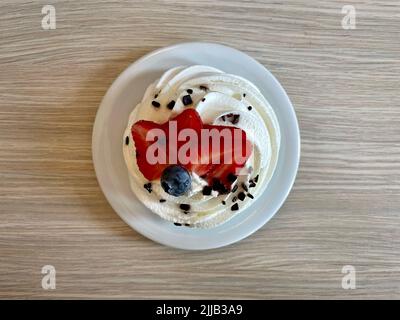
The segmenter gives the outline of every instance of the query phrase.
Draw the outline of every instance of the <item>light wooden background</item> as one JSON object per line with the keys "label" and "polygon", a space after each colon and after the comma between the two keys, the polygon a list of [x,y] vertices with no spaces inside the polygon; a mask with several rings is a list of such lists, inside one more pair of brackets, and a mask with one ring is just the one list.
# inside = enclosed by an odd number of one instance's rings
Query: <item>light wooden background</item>
{"label": "light wooden background", "polygon": [[[400,298],[400,3],[396,1],[319,1],[315,0],[267,1],[255,0],[211,1],[50,1],[56,8],[57,30],[44,31],[41,27],[41,9],[48,1],[30,1],[0,0],[0,297],[7,298]],[[91,161],[91,140],[92,126],[99,103],[112,82],[130,63],[151,50],[179,42],[200,40],[222,43],[242,50],[260,61],[275,74],[287,91],[296,108],[302,136],[302,159],[296,183],[285,205],[271,221],[254,235],[232,246],[207,252],[186,252],[163,247],[148,240],[129,228],[109,206],[98,186]],[[57,271],[57,290],[41,289],[41,267],[48,264],[54,265]],[[341,7],[346,4],[354,5],[357,13],[357,30],[343,30]],[[357,290],[343,290],[341,286],[343,265],[352,265],[356,268]]]}

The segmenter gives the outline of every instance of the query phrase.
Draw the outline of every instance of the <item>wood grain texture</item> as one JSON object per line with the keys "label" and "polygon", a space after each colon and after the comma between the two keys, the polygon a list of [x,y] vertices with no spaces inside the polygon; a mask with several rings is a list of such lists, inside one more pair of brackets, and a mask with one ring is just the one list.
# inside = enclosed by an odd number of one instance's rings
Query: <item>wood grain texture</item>
{"label": "wood grain texture", "polygon": [[[21,1],[1,0],[0,8],[0,298],[400,298],[400,5],[398,1],[334,1],[330,0],[250,1],[160,1],[50,1],[56,8],[57,30],[44,31],[41,27],[41,8],[47,1]],[[302,159],[296,183],[286,203],[274,218],[254,235],[232,246],[205,252],[186,252],[163,247],[144,238],[128,227],[109,206],[98,186],[91,161],[91,135],[94,118],[101,99],[112,82],[130,63],[151,50],[179,42],[200,40],[222,43],[242,50],[257,59],[274,73],[288,92],[296,109],[302,135]],[[55,265],[57,272],[57,289],[45,291],[41,287],[41,267],[47,264]],[[341,26],[343,4],[353,4],[357,11],[357,30],[344,30]],[[357,290],[343,290],[341,286],[343,265],[354,265],[357,273]]]}

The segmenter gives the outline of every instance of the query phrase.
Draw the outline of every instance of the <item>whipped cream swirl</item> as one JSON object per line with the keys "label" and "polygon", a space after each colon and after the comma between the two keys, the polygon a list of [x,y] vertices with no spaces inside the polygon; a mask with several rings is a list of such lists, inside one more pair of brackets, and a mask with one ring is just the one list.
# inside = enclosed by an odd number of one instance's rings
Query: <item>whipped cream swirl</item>
{"label": "whipped cream swirl", "polygon": [[[130,116],[123,139],[123,153],[128,170],[132,189],[140,201],[152,211],[161,217],[178,225],[202,228],[211,228],[225,222],[248,207],[263,193],[274,172],[277,162],[280,143],[280,135],[279,124],[271,106],[256,86],[244,78],[234,75],[225,73],[215,68],[207,66],[196,65],[188,67],[176,67],[167,71],[155,82],[148,87],[141,102],[134,109]],[[151,192],[143,186],[149,183],[139,170],[136,160],[135,147],[131,132],[132,125],[139,120],[147,120],[159,123],[163,123],[174,117],[186,108],[195,108],[204,123],[218,125],[229,125],[237,127],[245,131],[248,139],[253,145],[253,151],[245,166],[244,174],[239,176],[232,186],[232,191],[227,194],[219,194],[215,190],[209,195],[203,195],[202,190],[208,183],[193,172],[191,190],[184,195],[177,197],[167,194],[162,188],[159,180],[151,181]],[[189,106],[183,105],[182,98],[190,93],[193,103]],[[190,208],[189,212],[185,212],[180,208],[180,204],[188,204]],[[172,110],[166,106],[173,100],[176,102]],[[160,105],[157,109],[151,104],[156,100]],[[234,114],[239,121],[228,121]],[[129,143],[125,144],[128,136]]]}

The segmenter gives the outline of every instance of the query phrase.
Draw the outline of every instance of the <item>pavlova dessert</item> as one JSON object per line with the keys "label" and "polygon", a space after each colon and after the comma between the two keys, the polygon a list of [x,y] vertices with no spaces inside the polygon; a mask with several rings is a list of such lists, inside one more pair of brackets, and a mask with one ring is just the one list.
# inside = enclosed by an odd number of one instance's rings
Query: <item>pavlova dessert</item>
{"label": "pavlova dessert", "polygon": [[161,78],[148,87],[141,102],[136,106],[130,116],[123,140],[123,153],[128,170],[132,189],[140,201],[154,213],[178,226],[201,228],[211,228],[223,223],[250,206],[265,190],[276,167],[280,143],[280,133],[278,121],[269,103],[254,84],[243,78],[208,66],[195,65],[195,66],[173,68],[164,73]]}

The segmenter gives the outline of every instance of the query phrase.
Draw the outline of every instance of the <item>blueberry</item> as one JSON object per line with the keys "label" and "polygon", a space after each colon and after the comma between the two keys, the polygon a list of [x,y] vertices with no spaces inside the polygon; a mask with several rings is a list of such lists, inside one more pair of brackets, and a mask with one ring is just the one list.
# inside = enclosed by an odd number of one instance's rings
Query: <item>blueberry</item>
{"label": "blueberry", "polygon": [[161,180],[161,185],[165,192],[173,196],[181,196],[189,190],[191,186],[191,177],[188,171],[184,167],[177,165],[171,165],[165,169],[162,173]]}

